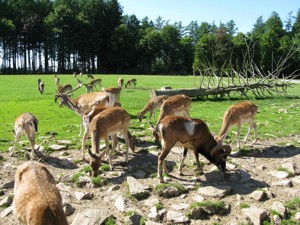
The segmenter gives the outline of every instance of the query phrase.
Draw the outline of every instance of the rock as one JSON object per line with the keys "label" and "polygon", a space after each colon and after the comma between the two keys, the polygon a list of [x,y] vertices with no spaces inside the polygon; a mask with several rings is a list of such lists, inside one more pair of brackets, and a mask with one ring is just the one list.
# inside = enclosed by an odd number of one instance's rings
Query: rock
{"label": "rock", "polygon": [[151,198],[153,199],[149,199],[145,200],[144,204],[147,206],[151,207],[158,203],[159,203],[159,199],[155,198]]}
{"label": "rock", "polygon": [[50,145],[49,148],[55,151],[64,150],[68,149],[67,148],[67,147],[68,146],[64,145],[52,144],[54,145]]}
{"label": "rock", "polygon": [[2,187],[4,189],[13,189],[14,187],[14,180],[13,180],[9,182],[4,184]]}
{"label": "rock", "polygon": [[13,207],[11,206],[3,210],[0,214],[0,218],[3,218],[7,216],[12,213],[13,209]]}
{"label": "rock", "polygon": [[250,206],[252,207],[242,209],[243,214],[249,218],[252,221],[253,225],[261,225],[262,223],[262,222],[267,215],[267,212],[264,210],[255,206]]}
{"label": "rock", "polygon": [[204,197],[200,195],[197,195],[192,198],[197,202],[202,202],[206,199]]}
{"label": "rock", "polygon": [[265,192],[264,191],[260,191],[258,190],[253,192],[248,196],[251,198],[257,201],[262,201],[266,199],[266,197],[267,197]]}
{"label": "rock", "polygon": [[77,213],[71,225],[83,225],[100,224],[104,224],[107,219],[111,217],[112,217],[112,212],[111,212],[106,209],[88,209],[84,211],[82,211]]}
{"label": "rock", "polygon": [[72,141],[70,140],[57,140],[57,143],[65,145],[71,145],[72,143]]}
{"label": "rock", "polygon": [[270,185],[273,186],[278,186],[289,187],[293,187],[293,184],[291,180],[281,180],[283,181],[274,182]]}
{"label": "rock", "polygon": [[171,205],[172,208],[176,210],[184,210],[188,208],[190,206],[188,204],[182,203],[178,203],[180,204],[175,204]]}
{"label": "rock", "polygon": [[146,173],[142,170],[140,170],[136,171],[134,174],[133,172],[133,177],[138,178],[136,179],[141,179],[146,177]]}
{"label": "rock", "polygon": [[289,175],[287,172],[283,171],[271,171],[267,173],[279,179],[283,179],[288,177]]}
{"label": "rock", "polygon": [[189,221],[188,217],[187,217],[182,213],[174,211],[171,211],[171,210],[167,212],[167,218],[166,216],[167,221],[177,223],[187,223]]}
{"label": "rock", "polygon": [[141,220],[142,216],[136,213],[133,213],[135,214],[129,216],[125,218],[125,224],[132,225],[139,225]]}
{"label": "rock", "polygon": [[88,184],[90,183],[90,177],[84,176],[80,176],[77,184],[79,187],[84,187]]}
{"label": "rock", "polygon": [[74,208],[68,203],[64,205],[63,209],[66,215],[66,216],[70,216],[71,215],[75,212],[75,208]]}
{"label": "rock", "polygon": [[126,208],[126,205],[125,200],[122,195],[119,195],[116,200],[115,203],[116,204],[114,204],[118,211],[123,212],[125,212]]}
{"label": "rock", "polygon": [[109,187],[107,191],[108,193],[114,191],[115,191],[120,189],[120,185],[114,185],[110,187]]}
{"label": "rock", "polygon": [[0,200],[0,207],[2,208],[3,207],[7,207],[11,205],[12,201],[12,197],[10,196],[5,197],[1,202]]}
{"label": "rock", "polygon": [[166,198],[170,198],[179,196],[179,191],[176,187],[172,186],[169,186],[159,191],[159,195],[164,197]]}
{"label": "rock", "polygon": [[146,220],[148,221],[145,221],[145,225],[164,225],[162,223],[158,223],[150,220]]}
{"label": "rock", "polygon": [[281,167],[287,170],[292,174],[294,174],[292,175],[298,174],[298,170],[295,164],[296,163],[289,162],[287,163],[285,163],[281,165]]}
{"label": "rock", "polygon": [[232,190],[230,186],[208,186],[206,187],[201,187],[198,189],[198,193],[204,196],[213,197],[223,197]]}
{"label": "rock", "polygon": [[93,198],[93,194],[91,193],[85,193],[79,192],[75,192],[75,196],[77,200],[91,200]]}
{"label": "rock", "polygon": [[147,198],[150,194],[146,187],[139,182],[134,178],[128,175],[127,180],[129,186],[129,190],[131,195],[138,199],[143,199]]}
{"label": "rock", "polygon": [[297,212],[294,217],[296,219],[294,220],[300,221],[300,212]]}
{"label": "rock", "polygon": [[286,211],[286,209],[283,203],[281,202],[275,201],[274,203],[273,201],[272,207],[271,209],[279,213],[281,215],[279,216],[285,217]]}
{"label": "rock", "polygon": [[300,184],[300,176],[297,176],[292,178],[292,182],[296,184]]}

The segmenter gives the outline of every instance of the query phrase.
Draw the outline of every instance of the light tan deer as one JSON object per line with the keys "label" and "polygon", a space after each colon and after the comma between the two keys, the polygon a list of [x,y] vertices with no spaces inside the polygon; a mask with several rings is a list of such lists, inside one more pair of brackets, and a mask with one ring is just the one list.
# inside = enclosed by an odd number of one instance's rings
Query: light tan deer
{"label": "light tan deer", "polygon": [[13,208],[14,214],[22,224],[31,225],[67,225],[68,223],[63,208],[62,199],[53,176],[43,164],[33,161],[28,161],[18,167],[15,176]]}
{"label": "light tan deer", "polygon": [[[84,158],[85,151],[85,144],[88,137],[90,133],[89,130],[90,130],[89,127],[91,122],[94,118],[96,116],[100,113],[109,108],[106,107],[98,106],[94,106],[91,111],[84,113],[82,117],[83,123],[84,129],[85,127],[85,132],[82,139],[82,158],[84,161],[85,157]],[[133,151],[135,150],[135,138],[131,135],[129,131],[128,132],[128,133],[130,149]],[[113,137],[114,145],[117,146],[118,142],[116,135],[113,135]]]}
{"label": "light tan deer", "polygon": [[159,116],[158,123],[165,117],[168,115],[179,115],[181,114],[186,117],[189,117],[189,110],[191,106],[191,98],[185,95],[175,95],[170,97],[165,101],[164,101],[161,107],[160,115]]}
{"label": "light tan deer", "polygon": [[124,83],[124,79],[123,78],[119,78],[117,82],[118,83],[118,87],[122,88]]}
{"label": "light tan deer", "polygon": [[21,136],[25,133],[31,145],[31,151],[30,158],[34,160],[35,154],[35,136],[38,131],[38,121],[36,117],[32,114],[28,112],[24,113],[23,113],[19,116],[17,118],[14,125],[14,129],[12,131],[14,135],[15,139],[13,149],[11,153],[12,157],[16,149],[16,145],[20,140]]}
{"label": "light tan deer", "polygon": [[93,91],[93,85],[83,83],[83,84],[86,88],[86,93],[92,93]]}
{"label": "light tan deer", "polygon": [[99,91],[101,88],[102,79],[98,78],[99,79],[94,79],[89,82],[89,86],[90,85],[96,88],[97,90],[97,85],[99,85]]}
{"label": "light tan deer", "polygon": [[135,89],[137,81],[134,77],[133,79],[128,80],[126,84],[125,83],[125,88],[131,87],[133,85]]}
{"label": "light tan deer", "polygon": [[115,106],[119,106],[120,107],[121,105],[120,100],[120,96],[122,88],[118,87],[112,87],[110,88],[104,88],[103,90],[107,92],[111,93],[115,96],[116,102]]}
{"label": "light tan deer", "polygon": [[239,149],[240,145],[240,131],[241,125],[245,123],[249,123],[249,127],[247,135],[245,136],[244,143],[246,143],[251,130],[254,129],[255,137],[253,143],[253,144],[257,142],[257,129],[256,125],[254,121],[258,110],[258,106],[253,103],[249,101],[244,101],[235,104],[231,106],[226,110],[224,114],[222,127],[218,135],[221,140],[224,140],[226,137],[230,128],[231,127],[236,124],[237,124],[238,128],[237,133],[238,137],[237,146]]}
{"label": "light tan deer", "polygon": [[94,117],[90,124],[90,130],[92,145],[92,152],[89,148],[89,153],[91,157],[90,159],[90,163],[93,173],[92,171],[93,176],[97,176],[99,168],[101,164],[101,155],[99,155],[99,151],[100,139],[105,139],[106,147],[108,154],[110,169],[113,170],[112,159],[112,154],[116,147],[113,140],[112,150],[109,146],[109,136],[113,137],[117,133],[122,133],[126,143],[126,158],[125,160],[128,164],[128,151],[130,142],[128,135],[128,129],[130,122],[130,114],[123,109],[119,107],[113,107],[105,110]]}
{"label": "light tan deer", "polygon": [[148,124],[150,124],[152,116],[156,114],[155,113],[156,110],[161,108],[161,106],[163,103],[165,101],[170,97],[166,95],[160,95],[162,96],[157,96],[148,100],[148,101],[144,107],[141,111],[137,113],[137,117],[141,123],[142,120],[144,115],[148,112],[150,112],[149,121],[148,119]]}

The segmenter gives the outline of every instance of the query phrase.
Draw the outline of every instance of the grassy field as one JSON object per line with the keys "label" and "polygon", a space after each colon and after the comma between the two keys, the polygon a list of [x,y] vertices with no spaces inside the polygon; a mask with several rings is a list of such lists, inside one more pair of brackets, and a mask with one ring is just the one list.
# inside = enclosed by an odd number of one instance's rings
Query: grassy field
{"label": "grassy field", "polygon": [[[46,136],[51,132],[57,132],[56,139],[71,139],[75,144],[76,148],[80,148],[80,137],[78,137],[80,120],[80,117],[70,110],[65,107],[60,107],[54,102],[54,98],[56,91],[56,87],[54,81],[54,75],[34,75],[12,76],[0,75],[0,119],[1,123],[0,132],[0,151],[7,151],[8,147],[12,145],[14,138],[11,131],[15,120],[18,115],[24,112],[31,112],[39,119],[39,132],[37,137]],[[290,88],[287,95],[261,99],[251,98],[251,100],[259,106],[259,112],[256,119],[258,127],[259,140],[288,136],[300,133],[299,107],[300,105],[300,85],[298,84]],[[121,98],[122,107],[126,109],[132,116],[131,129],[136,131],[141,135],[150,135],[150,130],[144,131],[148,128],[147,121],[149,114],[147,114],[145,120],[141,123],[136,119],[136,113],[141,110],[149,98],[152,89],[157,89],[163,86],[170,86],[173,88],[192,88],[199,83],[199,77],[187,76],[135,76],[137,80],[137,85],[136,89],[122,89]],[[223,114],[227,107],[246,98],[236,95],[231,98],[217,99],[193,100],[190,113],[193,118],[200,118],[206,121],[212,133],[216,134],[221,128]],[[116,86],[119,75],[96,75],[95,78],[102,78],[102,86],[107,87]],[[78,82],[70,75],[60,75],[61,83],[64,84],[69,83],[76,86]],[[37,79],[40,78],[45,82],[45,92],[42,96],[37,89]],[[235,141],[236,137],[233,133],[230,133],[228,142]],[[74,96],[84,93],[86,89],[82,88],[74,93]],[[122,75],[125,81],[133,76],[126,75]],[[243,133],[248,129],[245,126]],[[158,117],[158,113],[156,113],[156,118]],[[37,144],[40,142],[37,138]],[[236,127],[232,130],[236,131]],[[85,78],[82,78],[85,83]]]}

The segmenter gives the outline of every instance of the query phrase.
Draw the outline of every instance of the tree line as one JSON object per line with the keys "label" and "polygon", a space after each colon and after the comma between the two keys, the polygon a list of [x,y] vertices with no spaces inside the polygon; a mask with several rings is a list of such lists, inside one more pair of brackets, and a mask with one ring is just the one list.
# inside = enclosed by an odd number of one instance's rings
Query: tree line
{"label": "tree line", "polygon": [[1,73],[10,74],[43,73],[71,73],[75,72],[92,73],[122,73],[145,74],[192,74],[196,69],[202,71],[208,68],[225,71],[230,69],[241,70],[249,63],[258,67],[265,72],[272,71],[280,66],[283,59],[289,55],[281,69],[281,73],[290,74],[299,69],[300,61],[300,9],[294,17],[290,11],[284,23],[276,12],[272,12],[269,18],[265,22],[261,16],[256,21],[251,31],[247,33],[238,32],[238,28],[233,20],[220,24],[192,21],[185,27],[180,21],[172,24],[160,17],[153,21],[146,17],[140,20],[134,15],[123,15],[123,8],[117,0],[0,0],[0,51]]}

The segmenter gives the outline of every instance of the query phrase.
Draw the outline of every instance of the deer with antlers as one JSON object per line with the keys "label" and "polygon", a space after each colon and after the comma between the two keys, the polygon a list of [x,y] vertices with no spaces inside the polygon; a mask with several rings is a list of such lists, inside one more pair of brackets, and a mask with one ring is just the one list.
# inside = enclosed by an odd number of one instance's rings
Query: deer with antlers
{"label": "deer with antlers", "polygon": [[135,89],[137,81],[134,77],[133,79],[128,80],[126,84],[125,83],[125,88],[131,87],[133,85]]}
{"label": "deer with antlers", "polygon": [[106,147],[108,154],[110,169],[113,170],[112,159],[112,154],[116,147],[113,140],[112,150],[109,146],[109,136],[113,137],[117,133],[122,133],[126,143],[126,157],[125,162],[128,163],[128,151],[130,143],[128,135],[128,129],[130,122],[130,117],[129,113],[125,110],[119,107],[112,107],[105,110],[94,117],[90,124],[90,130],[92,145],[92,152],[89,148],[90,159],[90,163],[92,170],[93,176],[97,176],[99,168],[101,164],[101,155],[99,155],[99,150],[100,138],[105,140]]}
{"label": "deer with antlers", "polygon": [[[69,92],[65,93],[57,93],[55,96],[55,103],[59,98],[61,102],[61,105],[65,105],[68,108],[73,111],[77,114],[81,116],[87,111],[90,111],[92,107],[98,105],[98,106],[107,107],[113,107],[115,104],[115,99],[114,95],[108,92],[96,92],[85,94],[83,94],[74,99],[69,96]],[[81,122],[79,136],[81,135],[82,131],[82,124]],[[71,91],[74,91],[81,87],[79,86],[73,90]]]}
{"label": "deer with antlers", "polygon": [[148,100],[148,101],[144,107],[141,111],[137,113],[137,117],[141,123],[142,120],[144,115],[148,112],[150,112],[149,121],[148,119],[148,124],[150,124],[151,119],[154,114],[155,116],[155,112],[156,110],[161,108],[161,106],[163,103],[165,101],[170,97],[166,95],[160,95],[162,96],[157,96]]}
{"label": "deer with antlers", "polygon": [[231,126],[232,128],[236,123],[238,127],[237,136],[238,134],[237,148],[241,147],[240,146],[240,131],[241,125],[245,123],[249,123],[249,127],[247,135],[245,136],[244,143],[246,143],[249,135],[252,129],[254,130],[255,137],[253,143],[253,144],[257,142],[257,129],[256,125],[254,121],[258,110],[258,106],[253,103],[249,101],[243,101],[230,106],[225,112],[224,114],[222,127],[218,135],[221,140],[224,140],[226,137]]}
{"label": "deer with antlers", "polygon": [[28,112],[24,113],[23,113],[19,116],[17,118],[14,125],[14,129],[12,131],[14,135],[15,139],[13,149],[11,153],[12,157],[14,153],[16,148],[16,144],[18,143],[20,139],[23,134],[27,134],[26,135],[31,145],[31,151],[30,158],[34,160],[36,148],[35,147],[35,136],[38,131],[38,121],[36,117],[32,114]]}

